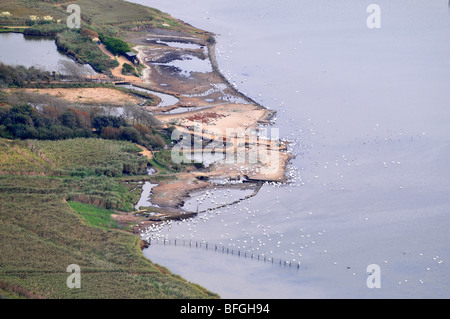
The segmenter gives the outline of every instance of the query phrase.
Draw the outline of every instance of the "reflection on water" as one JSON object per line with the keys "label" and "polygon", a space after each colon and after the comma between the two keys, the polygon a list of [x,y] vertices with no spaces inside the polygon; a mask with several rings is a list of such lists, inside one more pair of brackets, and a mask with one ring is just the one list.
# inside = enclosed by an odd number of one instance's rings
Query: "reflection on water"
{"label": "reflection on water", "polygon": [[55,71],[64,74],[66,71],[64,67],[64,63],[70,63],[77,67],[82,74],[95,74],[95,71],[89,65],[80,65],[76,63],[71,59],[58,51],[54,39],[47,37],[27,36],[17,33],[0,33],[0,41],[1,45],[0,56],[0,61],[9,65],[23,65],[27,67],[35,66],[43,69],[47,71]]}
{"label": "reflection on water", "polygon": [[200,191],[190,194],[190,198],[186,200],[182,208],[187,211],[193,212],[198,211],[204,211],[208,209],[213,209],[218,207],[227,205],[244,199],[248,196],[254,194],[255,190],[253,189],[236,189],[226,188],[219,189],[215,188],[217,189],[211,190]]}
{"label": "reflection on water", "polygon": [[158,207],[158,206],[152,203],[151,200],[151,194],[153,187],[157,186],[157,184],[153,184],[149,182],[146,182],[143,184],[141,196],[138,202],[135,206],[135,210],[140,210],[140,207]]}

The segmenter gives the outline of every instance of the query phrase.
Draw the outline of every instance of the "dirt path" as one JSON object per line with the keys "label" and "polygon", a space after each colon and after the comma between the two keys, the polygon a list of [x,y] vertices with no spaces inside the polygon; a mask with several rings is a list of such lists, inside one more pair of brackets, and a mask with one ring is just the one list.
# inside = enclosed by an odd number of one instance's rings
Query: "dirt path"
{"label": "dirt path", "polygon": [[126,63],[130,64],[129,60],[123,56],[119,56],[117,57],[107,49],[105,45],[102,42],[99,46],[102,52],[109,56],[111,59],[115,59],[119,62],[119,66],[111,70],[113,76],[122,78],[127,82],[141,83],[144,81],[140,78],[135,76],[130,76],[124,75],[122,74],[122,70],[124,63]]}

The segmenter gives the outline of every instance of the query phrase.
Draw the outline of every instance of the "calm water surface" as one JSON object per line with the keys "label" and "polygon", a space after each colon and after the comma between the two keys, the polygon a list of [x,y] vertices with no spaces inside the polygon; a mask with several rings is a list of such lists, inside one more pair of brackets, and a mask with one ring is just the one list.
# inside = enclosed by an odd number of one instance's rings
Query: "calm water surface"
{"label": "calm water surface", "polygon": [[[257,196],[228,208],[209,213],[189,222],[175,223],[152,235],[167,238],[188,238],[301,263],[299,268],[287,268],[199,249],[154,245],[144,252],[149,258],[227,298],[442,298],[450,296],[450,235],[448,231],[450,224],[450,89],[450,16],[448,0],[375,1],[381,7],[381,29],[369,29],[366,24],[368,5],[374,1],[346,0],[223,1],[193,0],[187,8],[181,0],[165,1],[134,0],[163,10],[196,26],[218,34],[217,56],[222,72],[245,93],[265,106],[279,112],[274,126],[280,128],[280,136],[292,140],[292,152],[296,155],[291,172],[292,182],[286,186],[265,185]],[[381,289],[369,289],[366,284],[367,266],[378,264],[381,270]],[[224,195],[216,192],[212,198],[219,202]]]}
{"label": "calm water surface", "polygon": [[57,48],[54,39],[47,37],[25,36],[18,33],[0,33],[0,43],[1,47],[0,52],[0,61],[5,64],[14,65],[23,65],[27,67],[35,66],[43,69],[47,71],[56,71],[62,73],[66,73],[64,66],[64,63],[66,63],[77,66],[82,74],[93,74],[96,72],[89,66],[76,64],[72,59],[57,51]]}

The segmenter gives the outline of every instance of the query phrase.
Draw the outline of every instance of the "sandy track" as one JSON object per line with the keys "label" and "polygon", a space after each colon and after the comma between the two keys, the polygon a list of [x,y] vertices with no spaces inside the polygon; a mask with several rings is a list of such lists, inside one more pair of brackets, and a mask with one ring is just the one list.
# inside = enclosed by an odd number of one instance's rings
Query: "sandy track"
{"label": "sandy track", "polygon": [[16,89],[18,90],[31,93],[35,93],[44,95],[46,94],[66,100],[72,103],[88,104],[119,105],[139,104],[142,101],[130,94],[125,93],[113,88],[49,88],[45,89]]}

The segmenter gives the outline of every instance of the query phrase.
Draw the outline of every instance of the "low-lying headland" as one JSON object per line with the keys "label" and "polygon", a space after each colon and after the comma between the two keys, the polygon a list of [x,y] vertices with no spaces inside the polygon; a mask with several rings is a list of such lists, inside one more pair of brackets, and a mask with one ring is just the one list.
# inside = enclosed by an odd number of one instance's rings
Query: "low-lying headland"
{"label": "low-lying headland", "polygon": [[[158,214],[167,218],[183,218],[183,216],[191,216],[193,212],[185,212],[180,208],[190,192],[218,186],[210,180],[237,180],[254,183],[255,187],[264,182],[286,182],[285,171],[291,156],[286,150],[288,146],[279,140],[271,140],[266,137],[257,136],[255,132],[261,127],[270,125],[274,112],[263,107],[238,91],[219,71],[215,55],[215,42],[211,36],[206,39],[176,32],[145,29],[137,33],[130,34],[127,38],[132,43],[146,69],[138,86],[144,88],[176,96],[180,102],[167,107],[151,106],[146,107],[166,128],[170,127],[181,135],[193,137],[204,143],[202,147],[192,152],[188,147],[187,153],[193,157],[204,155],[205,148],[214,144],[214,154],[233,154],[233,158],[230,162],[223,160],[214,161],[208,166],[176,174],[175,178],[156,181],[157,186],[152,189],[152,203],[164,208],[171,208],[170,213]],[[205,64],[210,64],[210,69],[204,72],[190,72],[187,76],[182,70],[169,66],[172,61],[188,61],[197,57]],[[140,232],[156,219],[152,217],[137,224],[135,231]],[[249,155],[253,152],[259,155],[257,161],[249,161]],[[238,148],[245,160],[238,162],[237,157]],[[238,185],[231,185],[227,187],[241,187]]]}
{"label": "low-lying headland", "polygon": [[[139,234],[151,225],[169,219],[188,218],[202,212],[183,210],[183,204],[192,192],[217,187],[227,187],[253,189],[253,197],[264,182],[286,182],[286,168],[291,156],[287,151],[287,144],[276,137],[266,137],[260,129],[270,127],[274,112],[265,108],[240,92],[220,73],[215,54],[215,39],[213,34],[193,27],[157,10],[120,1],[108,1],[112,12],[102,12],[102,1],[78,1],[84,12],[82,30],[66,30],[58,23],[43,24],[29,23],[28,17],[17,15],[17,7],[8,1],[0,6],[0,12],[10,12],[14,18],[0,20],[5,31],[20,25],[24,33],[54,35],[60,43],[64,43],[64,52],[79,62],[89,63],[98,71],[103,70],[98,75],[80,78],[78,74],[75,81],[53,74],[38,74],[20,82],[5,78],[0,98],[0,147],[5,150],[0,157],[0,186],[8,195],[0,203],[10,217],[16,209],[27,211],[31,209],[10,204],[28,192],[35,194],[45,191],[31,187],[27,178],[48,177],[47,182],[39,178],[39,183],[46,191],[64,212],[73,211],[92,217],[91,209],[70,203],[79,203],[110,209],[109,216],[119,229]],[[160,288],[150,297],[217,297],[202,288],[191,286],[160,267],[143,265],[141,270],[137,268],[131,272],[160,272],[166,277],[157,279],[169,286],[174,284],[174,293]],[[13,269],[18,265],[8,267],[14,281],[10,281],[4,273],[0,279],[0,292],[12,296],[35,296],[37,291],[20,279]],[[52,12],[54,21],[65,18],[66,3],[49,4],[44,1],[35,1],[34,11]],[[135,53],[139,62],[128,60],[123,53],[115,54],[100,39],[115,38],[129,46],[128,50]],[[135,208],[144,181],[156,184],[152,189],[151,206]],[[34,127],[23,133],[13,119],[16,112],[31,117]],[[180,164],[173,160],[173,149],[180,145],[182,137],[190,141],[182,152],[186,160]],[[43,110],[43,116],[37,116],[34,111],[14,106],[23,100]],[[156,93],[168,94],[175,97],[175,104],[160,106],[161,99]],[[39,294],[44,297],[67,296],[61,289],[56,293],[50,293],[44,288]],[[58,133],[51,134],[37,123],[50,121],[49,128],[58,128]],[[11,184],[10,176],[21,176],[18,190]],[[88,55],[79,44],[86,40],[93,53]],[[34,141],[38,139],[58,139],[65,134],[66,142]],[[125,116],[126,123],[117,124],[117,114]],[[218,186],[216,180],[240,181]],[[153,282],[144,276],[140,279],[147,285]],[[36,280],[45,286],[46,279],[39,276]],[[207,155],[218,156],[206,164]],[[43,227],[42,233],[33,236],[44,236],[49,229]],[[94,191],[98,182],[104,193]],[[73,137],[89,139],[72,141]],[[30,203],[39,199],[34,194]],[[26,286],[25,293],[19,293]]]}

